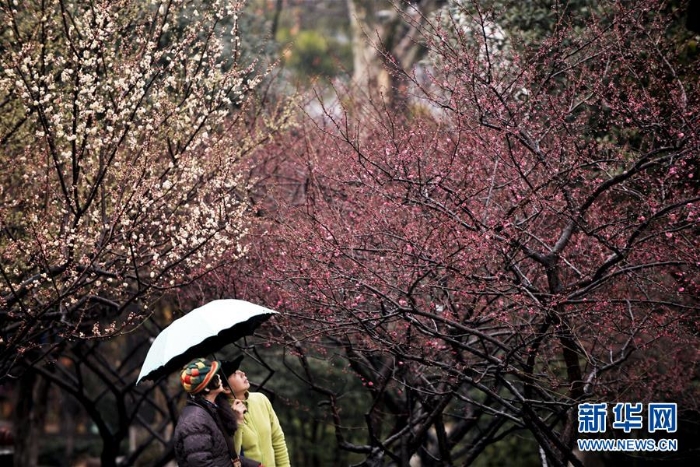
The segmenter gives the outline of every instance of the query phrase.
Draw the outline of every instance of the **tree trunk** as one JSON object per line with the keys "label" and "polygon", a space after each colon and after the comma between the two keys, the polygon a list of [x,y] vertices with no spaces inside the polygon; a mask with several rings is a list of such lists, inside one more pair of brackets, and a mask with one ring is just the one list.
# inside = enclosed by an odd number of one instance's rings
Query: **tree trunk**
{"label": "tree trunk", "polygon": [[[352,36],[352,47],[354,59],[353,82],[371,98],[380,97],[385,104],[396,104],[399,99],[402,88],[397,71],[409,71],[421,57],[422,47],[419,42],[419,30],[431,13],[445,4],[446,0],[429,0],[414,4],[409,2],[396,3],[389,0],[347,0]],[[400,4],[401,10],[396,9]]]}
{"label": "tree trunk", "polygon": [[63,465],[68,466],[74,455],[76,433],[78,424],[78,418],[80,411],[80,407],[72,396],[63,390],[61,393],[62,402],[61,407],[61,419],[60,423],[62,436],[65,441],[64,458]]}
{"label": "tree trunk", "polygon": [[113,438],[107,439],[103,435],[103,448],[101,454],[101,467],[117,467],[117,459],[119,448],[119,443]]}
{"label": "tree trunk", "polygon": [[356,85],[370,96],[381,95],[385,101],[390,98],[391,83],[388,71],[384,65],[384,61],[378,49],[386,45],[391,31],[391,25],[396,19],[397,14],[387,2],[381,2],[385,8],[377,7],[375,2],[369,2],[365,0],[348,0],[348,7],[352,36],[352,46],[354,63],[353,80]]}
{"label": "tree trunk", "polygon": [[38,464],[39,446],[38,442],[44,427],[44,423],[46,419],[47,403],[49,384],[45,379],[37,377],[37,373],[30,369],[19,378],[16,393],[15,409],[13,419],[15,443],[14,462],[14,467],[36,467]]}
{"label": "tree trunk", "polygon": [[686,24],[687,28],[691,31],[696,33],[700,33],[700,0],[691,0],[688,5],[687,11]]}

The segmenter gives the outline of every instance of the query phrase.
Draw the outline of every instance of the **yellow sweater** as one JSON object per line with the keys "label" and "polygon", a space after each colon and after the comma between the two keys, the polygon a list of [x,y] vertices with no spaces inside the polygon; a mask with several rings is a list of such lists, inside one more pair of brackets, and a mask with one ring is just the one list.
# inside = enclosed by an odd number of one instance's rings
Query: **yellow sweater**
{"label": "yellow sweater", "polygon": [[244,417],[244,422],[240,424],[234,436],[234,444],[236,451],[246,457],[260,462],[266,467],[291,467],[283,431],[269,399],[263,393],[249,392],[245,401],[247,412]]}

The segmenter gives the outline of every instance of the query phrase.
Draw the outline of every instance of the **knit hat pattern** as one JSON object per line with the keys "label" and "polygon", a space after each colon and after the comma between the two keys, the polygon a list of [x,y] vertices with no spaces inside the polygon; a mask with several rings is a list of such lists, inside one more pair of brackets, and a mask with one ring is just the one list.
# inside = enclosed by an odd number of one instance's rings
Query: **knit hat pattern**
{"label": "knit hat pattern", "polygon": [[217,360],[209,360],[202,358],[197,358],[184,367],[180,375],[182,385],[185,391],[191,394],[196,394],[202,391],[209,383],[221,366]]}

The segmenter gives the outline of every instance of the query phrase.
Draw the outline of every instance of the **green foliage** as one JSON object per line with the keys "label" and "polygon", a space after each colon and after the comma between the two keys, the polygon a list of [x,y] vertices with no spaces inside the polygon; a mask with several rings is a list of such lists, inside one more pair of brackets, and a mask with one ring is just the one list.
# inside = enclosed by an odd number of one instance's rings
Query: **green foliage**
{"label": "green foliage", "polygon": [[468,14],[476,14],[476,4],[480,12],[493,11],[493,21],[506,31],[513,39],[513,46],[526,46],[536,44],[549,35],[559,26],[563,23],[570,23],[580,28],[593,16],[602,12],[606,7],[607,3],[594,0],[573,0],[565,2],[558,0],[521,1],[517,2],[506,0],[487,0],[478,2],[455,2]]}
{"label": "green foliage", "polygon": [[352,51],[349,43],[342,43],[332,37],[325,37],[321,31],[313,30],[305,30],[290,38],[289,30],[281,30],[277,38],[282,42],[292,41],[292,45],[286,57],[286,64],[292,68],[297,76],[303,79],[312,79],[316,77],[333,77],[341,74],[342,70],[351,68],[352,58]]}
{"label": "green foliage", "polygon": [[253,0],[248,2],[241,18],[241,32],[246,37],[253,36],[253,41],[262,36],[275,39],[266,41],[267,50],[274,50],[278,56],[281,50],[285,50],[283,59],[295,78],[301,83],[306,84],[319,76],[325,78],[340,76],[344,73],[351,73],[353,65],[348,12],[345,2],[292,2],[279,5],[261,0]]}

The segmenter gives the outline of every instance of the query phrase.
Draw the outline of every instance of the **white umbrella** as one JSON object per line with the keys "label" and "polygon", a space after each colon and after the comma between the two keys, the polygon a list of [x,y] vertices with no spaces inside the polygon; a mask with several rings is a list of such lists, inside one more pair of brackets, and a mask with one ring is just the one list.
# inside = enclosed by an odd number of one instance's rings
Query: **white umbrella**
{"label": "white umbrella", "polygon": [[204,357],[247,335],[251,335],[259,325],[278,312],[243,300],[229,299],[213,301],[191,311],[184,316],[174,321],[157,336],[149,349],[136,384],[144,379],[155,380],[182,367],[191,360],[198,357]]}

